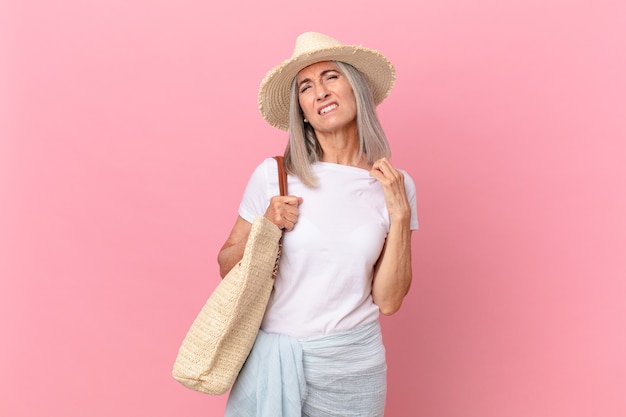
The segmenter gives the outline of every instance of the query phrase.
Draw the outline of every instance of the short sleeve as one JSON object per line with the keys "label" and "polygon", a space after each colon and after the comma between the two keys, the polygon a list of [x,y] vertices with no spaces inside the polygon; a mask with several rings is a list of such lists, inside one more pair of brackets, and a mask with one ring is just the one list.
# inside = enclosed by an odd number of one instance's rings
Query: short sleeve
{"label": "short sleeve", "polygon": [[404,182],[405,188],[411,209],[411,213],[410,230],[417,230],[419,226],[418,221],[417,212],[416,191],[415,184],[413,180],[409,174],[406,171],[402,170],[401,171],[404,175]]}
{"label": "short sleeve", "polygon": [[256,168],[251,175],[244,192],[238,211],[239,215],[248,222],[252,223],[256,217],[264,215],[272,196],[279,194],[278,187],[278,172],[276,160],[273,158],[267,158],[260,164]]}

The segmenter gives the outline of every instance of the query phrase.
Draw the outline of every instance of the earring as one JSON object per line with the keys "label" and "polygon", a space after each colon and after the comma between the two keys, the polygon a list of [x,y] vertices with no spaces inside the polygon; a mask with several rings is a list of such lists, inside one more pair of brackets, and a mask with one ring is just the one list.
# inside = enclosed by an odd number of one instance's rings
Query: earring
{"label": "earring", "polygon": [[306,123],[308,123],[308,120],[305,118],[302,120]]}

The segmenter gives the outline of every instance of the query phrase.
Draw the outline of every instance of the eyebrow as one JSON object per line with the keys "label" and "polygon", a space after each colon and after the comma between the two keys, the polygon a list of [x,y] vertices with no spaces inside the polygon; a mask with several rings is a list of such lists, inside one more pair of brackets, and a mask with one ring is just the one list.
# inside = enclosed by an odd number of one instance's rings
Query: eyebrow
{"label": "eyebrow", "polygon": [[[333,68],[328,68],[330,69],[323,70],[320,74],[321,78],[330,72],[335,72],[339,73],[339,71],[337,69]],[[304,79],[298,82],[297,86],[300,87],[301,85],[311,81],[311,79],[309,78],[304,78]]]}

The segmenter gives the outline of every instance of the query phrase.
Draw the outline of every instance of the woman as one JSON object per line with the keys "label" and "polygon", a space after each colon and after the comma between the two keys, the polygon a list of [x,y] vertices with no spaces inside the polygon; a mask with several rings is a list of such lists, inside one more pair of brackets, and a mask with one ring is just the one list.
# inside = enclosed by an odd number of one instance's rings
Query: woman
{"label": "woman", "polygon": [[221,272],[224,276],[241,258],[255,216],[263,215],[285,231],[279,271],[261,328],[254,347],[231,392],[226,411],[226,416],[383,416],[386,391],[385,353],[378,321],[379,313],[390,315],[399,309],[411,283],[411,233],[417,226],[414,184],[406,173],[393,167],[389,161],[389,147],[374,108],[390,93],[396,74],[391,63],[377,51],[357,46],[347,46],[328,36],[309,32],[298,37],[293,55],[266,75],[259,89],[259,109],[268,123],[290,133],[285,155],[285,166],[289,176],[289,196],[278,196],[277,166],[273,158],[266,159],[254,171],[244,193],[236,223],[218,256]]}

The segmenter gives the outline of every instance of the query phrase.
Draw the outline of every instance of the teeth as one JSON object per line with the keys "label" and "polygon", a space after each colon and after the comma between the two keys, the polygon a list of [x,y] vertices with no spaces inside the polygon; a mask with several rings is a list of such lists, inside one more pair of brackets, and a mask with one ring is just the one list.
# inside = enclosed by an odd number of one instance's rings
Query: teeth
{"label": "teeth", "polygon": [[333,104],[328,106],[320,110],[320,114],[324,114],[338,107],[337,104]]}

